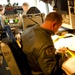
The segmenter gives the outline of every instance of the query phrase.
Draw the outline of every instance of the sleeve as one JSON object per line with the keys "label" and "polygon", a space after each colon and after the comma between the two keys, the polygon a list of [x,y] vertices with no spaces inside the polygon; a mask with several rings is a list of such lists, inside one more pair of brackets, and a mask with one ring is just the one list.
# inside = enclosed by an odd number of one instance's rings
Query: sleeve
{"label": "sleeve", "polygon": [[[53,45],[52,45],[48,47],[43,50],[42,51],[38,59],[38,62],[41,67],[42,70],[45,75],[53,75],[53,74],[57,69],[57,64],[56,66],[57,62],[55,52],[56,50]],[[59,63],[58,62],[58,64],[59,64]]]}

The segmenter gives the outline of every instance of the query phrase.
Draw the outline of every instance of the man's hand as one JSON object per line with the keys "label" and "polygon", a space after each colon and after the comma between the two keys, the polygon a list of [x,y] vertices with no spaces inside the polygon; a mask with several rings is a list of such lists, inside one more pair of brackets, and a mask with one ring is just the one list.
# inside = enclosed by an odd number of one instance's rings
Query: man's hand
{"label": "man's hand", "polygon": [[66,54],[67,52],[67,48],[65,47],[61,47],[55,52],[58,53],[62,53]]}

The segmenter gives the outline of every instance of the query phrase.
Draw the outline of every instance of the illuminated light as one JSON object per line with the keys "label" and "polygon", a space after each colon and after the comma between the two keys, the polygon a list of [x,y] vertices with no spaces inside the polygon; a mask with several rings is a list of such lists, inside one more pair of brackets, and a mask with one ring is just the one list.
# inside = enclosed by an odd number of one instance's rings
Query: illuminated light
{"label": "illuminated light", "polygon": [[10,18],[9,23],[13,23],[13,20],[11,19]]}
{"label": "illuminated light", "polygon": [[6,23],[10,22],[8,21],[10,20],[5,20]]}
{"label": "illuminated light", "polygon": [[15,19],[14,22],[16,23],[20,20],[17,19]]}

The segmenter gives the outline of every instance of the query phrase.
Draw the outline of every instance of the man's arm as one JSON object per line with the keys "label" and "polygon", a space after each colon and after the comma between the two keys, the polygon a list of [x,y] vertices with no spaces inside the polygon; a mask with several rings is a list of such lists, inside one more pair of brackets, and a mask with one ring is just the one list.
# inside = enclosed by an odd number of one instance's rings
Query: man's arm
{"label": "man's arm", "polygon": [[[64,62],[61,60],[58,62],[56,54],[55,53],[56,50],[55,50],[54,46],[51,45],[51,46],[48,47],[46,49],[42,50],[41,54],[40,55],[38,59],[39,66],[40,65],[43,72],[45,75],[52,75],[57,69],[58,66],[57,66],[57,63],[58,63],[58,65],[60,64],[60,65],[62,65],[62,62]],[[61,56],[60,59],[62,59]],[[59,63],[60,62],[60,63]]]}

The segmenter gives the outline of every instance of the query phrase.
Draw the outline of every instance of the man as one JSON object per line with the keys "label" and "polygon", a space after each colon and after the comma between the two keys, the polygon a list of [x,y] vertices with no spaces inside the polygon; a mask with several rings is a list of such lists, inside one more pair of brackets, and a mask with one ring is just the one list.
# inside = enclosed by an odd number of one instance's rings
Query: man
{"label": "man", "polygon": [[[4,27],[5,23],[5,15],[4,17],[5,7],[4,6],[0,4],[0,28],[3,27]],[[3,57],[1,49],[0,50],[0,66],[2,66],[3,61]],[[1,34],[0,37],[1,39]]]}
{"label": "man", "polygon": [[20,27],[22,30],[23,26],[23,18],[22,18],[24,14],[25,16],[29,8],[29,4],[26,2],[25,1],[22,5],[23,12],[24,13],[20,14],[19,23],[20,21]]}
{"label": "man", "polygon": [[27,14],[25,13],[27,12],[29,8],[29,4],[25,2],[22,4],[23,12],[24,10],[23,14]]}
{"label": "man", "polygon": [[53,43],[51,36],[52,35],[57,32],[58,28],[61,26],[62,22],[62,17],[59,13],[55,12],[52,12],[48,14],[45,19],[44,23],[41,25],[37,25],[27,28],[22,34],[22,49],[23,51],[27,56],[30,67],[31,67],[32,75],[62,75],[63,70],[62,72],[61,68],[62,64],[64,61],[64,54],[62,54],[62,57],[59,57],[58,54],[55,54],[56,50]]}
{"label": "man", "polygon": [[5,7],[1,5],[0,6],[0,19],[2,26],[5,25],[5,15],[4,17]]}

